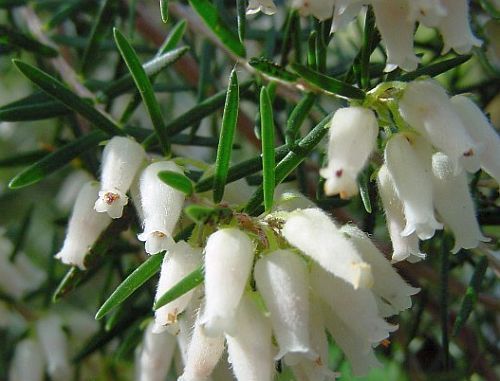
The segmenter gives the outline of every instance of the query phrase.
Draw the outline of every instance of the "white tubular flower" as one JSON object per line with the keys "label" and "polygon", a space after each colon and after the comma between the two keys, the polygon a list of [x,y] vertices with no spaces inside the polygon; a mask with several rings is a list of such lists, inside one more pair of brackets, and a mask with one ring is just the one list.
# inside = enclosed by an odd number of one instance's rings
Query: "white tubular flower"
{"label": "white tubular flower", "polygon": [[95,203],[95,211],[102,213],[106,212],[111,218],[120,218],[123,212],[123,208],[128,202],[128,198],[126,194],[136,174],[145,158],[145,152],[141,145],[134,140],[130,138],[114,136],[107,144],[103,152],[101,180],[101,189],[99,192],[99,197]]}
{"label": "white tubular flower", "polygon": [[251,271],[254,254],[254,246],[247,234],[235,228],[220,229],[208,238],[205,249],[205,290],[206,304],[204,313],[201,323],[208,336],[217,336],[223,333],[235,334],[237,330],[237,323],[235,315]]}
{"label": "white tubular flower", "polygon": [[[166,292],[186,276],[197,268],[201,263],[201,249],[192,247],[184,241],[179,241],[166,253],[163,261],[155,300],[157,300]],[[164,331],[169,325],[176,325],[178,315],[183,312],[189,303],[195,290],[192,290],[155,311],[155,319],[154,332],[157,333]]]}
{"label": "white tubular flower", "polygon": [[174,163],[170,161],[160,161],[150,165],[141,173],[140,186],[142,208],[144,215],[144,232],[138,235],[138,239],[145,242],[145,249],[148,254],[155,254],[168,249],[174,244],[172,233],[179,218],[181,213],[185,197],[183,193],[175,189],[163,182],[158,178],[158,173],[165,170],[183,173],[182,169]]}
{"label": "white tubular flower", "polygon": [[335,342],[345,354],[352,368],[354,376],[363,376],[368,374],[373,368],[381,366],[374,353],[373,348],[373,344],[357,331],[350,325],[346,323],[334,312],[339,310],[324,305],[325,313],[325,321],[326,327],[332,336]]}
{"label": "white tubular flower", "polygon": [[89,250],[110,223],[112,219],[106,214],[98,213],[94,210],[93,206],[99,190],[99,184],[95,182],[88,182],[83,186],[78,195],[69,221],[65,240],[62,249],[56,254],[56,258],[60,259],[65,264],[77,266],[84,271],[85,267],[84,260]]}
{"label": "white tubular flower", "polygon": [[361,107],[348,107],[338,109],[335,113],[330,123],[330,127],[328,153],[328,163],[327,167],[320,170],[320,175],[326,179],[325,186],[325,194],[332,195],[340,194],[341,198],[346,199],[358,193],[358,188],[356,180],[358,173],[362,170],[375,147],[378,133],[378,126],[376,117],[372,110]]}
{"label": "white tubular flower", "polygon": [[373,281],[370,267],[361,257],[355,248],[338,230],[334,223],[322,210],[315,208],[310,209],[298,210],[289,214],[283,227],[282,232],[285,239],[291,244],[318,263],[329,272],[343,279],[355,288],[371,287]]}
{"label": "white tubular flower", "polygon": [[335,0],[334,13],[330,33],[333,33],[342,28],[348,25],[360,12],[364,4],[368,2],[364,0]]}
{"label": "white tubular flower", "polygon": [[224,335],[213,337],[206,336],[198,318],[198,320],[195,324],[191,339],[187,351],[184,371],[181,377],[179,377],[178,381],[207,381],[222,356],[224,349]]}
{"label": "white tubular flower", "polygon": [[228,350],[228,359],[232,366],[233,371],[238,381],[271,381],[274,377],[274,372],[272,336],[272,331],[270,322],[255,305],[249,296],[244,295],[239,305],[237,314],[238,326],[237,332],[234,336],[226,335]]}
{"label": "white tubular flower", "polygon": [[467,171],[474,172],[479,169],[479,161],[476,154],[476,145],[463,124],[460,118],[455,111],[446,92],[437,82],[430,80],[412,82],[407,86],[399,103],[399,109],[403,118],[408,123],[426,137],[433,145],[451,158],[455,164],[455,173],[460,172],[462,165]]}
{"label": "white tubular flower", "polygon": [[293,8],[298,9],[301,16],[307,16],[312,15],[321,21],[329,18],[332,16],[335,0],[293,0],[292,5]]}
{"label": "white tubular flower", "polygon": [[447,14],[446,17],[442,18],[438,26],[438,28],[443,38],[444,45],[443,54],[453,49],[460,54],[465,54],[469,52],[474,45],[478,47],[482,45],[482,41],[476,38],[472,33],[469,22],[469,0],[441,0],[442,4],[446,10]]}
{"label": "white tubular flower", "polygon": [[460,117],[468,132],[479,148],[478,154],[481,168],[496,180],[500,185],[500,135],[489,122],[487,118],[478,106],[473,101],[466,97],[458,94],[450,99],[455,111]]}
{"label": "white tubular flower", "polygon": [[303,355],[313,360],[318,356],[311,347],[309,333],[309,281],[307,265],[300,257],[288,250],[277,250],[257,260],[254,271],[254,277],[259,291],[263,297],[269,311],[274,333],[280,349],[274,360],[279,360],[285,356]]}
{"label": "white tubular flower", "polygon": [[431,238],[434,234],[435,230],[442,229],[442,225],[435,218],[433,204],[432,176],[426,162],[417,151],[418,145],[416,137],[411,137],[412,142],[409,141],[410,138],[403,134],[396,134],[388,142],[385,149],[385,162],[394,182],[395,187],[398,195],[403,204],[404,213],[406,218],[406,224],[405,228],[401,233],[402,236],[408,236],[415,232],[419,238],[423,240]]}
{"label": "white tubular flower", "polygon": [[139,369],[138,374],[138,381],[164,381],[170,368],[176,346],[176,338],[167,332],[159,333],[154,333],[154,323],[150,323],[145,332],[142,346],[137,365]]}
{"label": "white tubular flower", "polygon": [[249,0],[248,6],[246,12],[247,15],[258,13],[260,11],[268,15],[273,15],[277,10],[276,6],[273,1],[274,0]]}
{"label": "white tubular flower", "polygon": [[378,307],[376,299],[371,290],[367,289],[354,289],[352,285],[327,272],[318,266],[313,264],[311,274],[311,286],[316,294],[333,309],[342,321],[361,336],[371,343],[378,343],[388,337],[390,332],[396,331],[397,327],[386,322],[379,314]]}
{"label": "white tubular flower", "polygon": [[466,177],[463,173],[456,175],[453,172],[453,166],[450,159],[441,152],[434,154],[432,159],[434,178],[433,177],[435,207],[446,226],[450,228],[454,235],[455,239],[455,244],[451,253],[456,253],[462,248],[469,249],[477,247],[480,242],[487,242],[490,240],[483,236],[477,221],[473,201],[470,194]]}
{"label": "white tubular flower", "polygon": [[353,225],[348,224],[343,226],[340,230],[347,235],[351,241],[362,255],[363,259],[371,266],[374,282],[372,289],[373,293],[382,299],[391,306],[393,310],[391,315],[399,314],[399,312],[410,308],[412,304],[411,297],[420,291],[420,289],[412,287],[400,276],[381,252],[377,248],[366,234],[357,227]]}
{"label": "white tubular flower", "polygon": [[48,373],[53,381],[65,381],[70,379],[72,374],[72,368],[68,358],[67,338],[62,328],[62,323],[59,317],[54,315],[49,315],[38,321],[36,325],[37,329],[37,335],[47,362]]}
{"label": "white tubular flower", "polygon": [[386,47],[387,53],[387,61],[385,71],[388,72],[394,70],[397,66],[407,71],[411,71],[416,69],[419,61],[413,50],[413,44],[415,20],[410,19],[410,10],[409,1],[379,0],[377,0],[372,3],[375,16],[376,16],[376,23]]}
{"label": "white tubular flower", "polygon": [[419,239],[415,233],[405,236],[401,235],[406,225],[406,221],[403,210],[403,204],[399,199],[395,188],[394,181],[385,164],[380,167],[377,177],[377,184],[379,193],[385,213],[386,221],[393,249],[392,262],[398,262],[406,259],[411,256],[415,259],[423,259],[427,256],[419,251]]}
{"label": "white tubular flower", "polygon": [[17,343],[12,361],[11,362],[9,372],[9,381],[42,381],[45,379],[45,375],[44,371],[45,363],[42,351],[38,343],[35,340],[27,338]]}

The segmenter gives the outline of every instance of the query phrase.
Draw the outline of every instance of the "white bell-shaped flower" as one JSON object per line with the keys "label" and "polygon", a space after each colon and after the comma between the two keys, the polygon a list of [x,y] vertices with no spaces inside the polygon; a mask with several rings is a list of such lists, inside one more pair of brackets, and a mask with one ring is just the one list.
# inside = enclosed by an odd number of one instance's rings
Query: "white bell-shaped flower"
{"label": "white bell-shaped flower", "polygon": [[325,194],[332,195],[340,194],[340,198],[349,198],[358,193],[358,189],[356,178],[365,165],[372,152],[376,146],[376,141],[378,133],[378,127],[377,120],[373,111],[369,109],[361,107],[348,107],[338,109],[335,113],[330,123],[330,127],[328,153],[328,163],[327,167],[320,170],[320,175],[326,179],[325,186]]}
{"label": "white bell-shaped flower", "polygon": [[343,28],[353,21],[360,12],[362,8],[368,1],[364,0],[335,0],[334,13],[330,33],[333,33]]}
{"label": "white bell-shaped flower", "polygon": [[11,360],[9,372],[9,381],[43,381],[45,378],[45,371],[44,373],[45,362],[42,350],[39,345],[34,339],[26,338],[17,343],[12,360]]}
{"label": "white bell-shaped flower", "polygon": [[490,240],[483,236],[476,218],[473,200],[470,194],[466,175],[462,173],[454,175],[451,160],[444,154],[439,152],[433,155],[433,173],[434,197],[435,207],[445,225],[450,228],[454,235],[455,239],[455,244],[451,253],[456,253],[462,248],[469,249],[477,247],[480,242],[487,242]]}
{"label": "white bell-shaped flower", "polygon": [[106,212],[111,218],[120,218],[123,213],[123,208],[128,202],[128,198],[126,194],[136,174],[145,158],[145,152],[141,145],[134,140],[130,138],[114,136],[107,144],[103,152],[101,180],[101,189],[99,192],[99,197],[95,203],[95,210],[102,213]]}
{"label": "white bell-shaped flower", "polygon": [[425,148],[421,149],[418,141],[419,137],[402,134],[395,134],[388,142],[385,149],[385,162],[394,182],[395,187],[399,198],[402,202],[406,221],[405,229],[400,234],[404,236],[408,236],[415,232],[420,239],[430,239],[434,234],[435,230],[443,228],[441,224],[434,217],[432,182],[432,177],[431,170],[428,166],[425,155],[430,157]]}
{"label": "white bell-shaped flower", "polygon": [[60,259],[65,264],[77,266],[81,269],[85,269],[84,259],[90,249],[97,240],[101,234],[111,222],[111,218],[106,214],[96,212],[93,207],[99,190],[99,184],[95,182],[88,182],[83,186],[78,195],[69,221],[65,240],[62,249],[56,254],[56,258]]}
{"label": "white bell-shaped flower", "polygon": [[167,375],[171,365],[176,347],[176,338],[168,332],[154,333],[154,323],[150,323],[146,329],[145,332],[142,346],[136,367],[138,367],[138,381],[164,381]]}
{"label": "white bell-shaped flower", "polygon": [[300,257],[288,250],[279,250],[266,255],[257,261],[254,271],[254,276],[258,290],[263,297],[269,311],[274,333],[280,350],[275,359],[279,360],[286,355],[303,355],[313,360],[318,356],[311,347],[309,333],[309,281],[307,265]]}
{"label": "white bell-shaped flower", "polygon": [[235,315],[251,271],[254,255],[254,246],[247,234],[237,228],[225,228],[217,231],[208,237],[205,249],[205,290],[206,304],[204,313],[201,323],[207,335],[212,336],[217,336],[224,333],[235,334],[237,330],[237,323]]}
{"label": "white bell-shaped flower", "polygon": [[376,299],[371,290],[366,288],[354,289],[352,285],[339,278],[327,272],[317,265],[313,265],[311,272],[311,286],[315,293],[336,312],[340,319],[354,331],[367,340],[372,343],[378,343],[388,337],[391,331],[392,332],[398,328],[388,323],[380,316]]}
{"label": "white bell-shaped flower", "polygon": [[476,153],[477,147],[454,109],[446,92],[437,82],[430,80],[412,82],[407,86],[399,102],[399,109],[406,122],[416,129],[438,149],[450,157],[455,164],[455,173],[460,172],[462,166],[473,173],[479,169],[479,160]]}
{"label": "white bell-shaped flower", "polygon": [[[186,276],[196,269],[202,262],[201,249],[192,247],[184,241],[179,241],[166,253],[163,261],[155,300],[157,300],[166,292]],[[164,331],[169,326],[176,325],[178,315],[183,312],[189,303],[195,290],[192,290],[187,293],[158,309],[155,313],[155,319],[154,332],[157,333]]]}
{"label": "white bell-shaped flower", "polygon": [[381,0],[377,0],[372,2],[374,12],[376,19],[376,23],[387,51],[387,61],[385,71],[393,71],[397,66],[407,71],[411,71],[416,69],[419,61],[413,50],[413,40],[414,36],[415,20],[410,18],[410,6],[408,1]]}
{"label": "white bell-shaped flower", "polygon": [[62,328],[62,322],[58,316],[54,315],[49,315],[36,322],[37,333],[47,364],[47,371],[53,381],[65,381],[71,379],[73,371],[68,356],[68,344],[66,336]]}
{"label": "white bell-shaped flower", "polygon": [[274,0],[249,0],[246,12],[247,15],[258,13],[259,11],[265,14],[269,15],[273,15],[277,10],[276,6],[273,1]]}
{"label": "white bell-shaped flower", "polygon": [[355,288],[371,287],[373,280],[370,267],[361,257],[354,246],[343,236],[333,222],[322,210],[315,208],[299,210],[290,213],[285,222],[282,231],[284,238],[291,244],[318,263],[327,271],[350,283]]}
{"label": "white bell-shaped flower", "polygon": [[320,20],[320,21],[325,20],[331,17],[333,13],[333,9],[335,0],[292,0],[292,7],[299,10],[300,16],[307,16],[311,15]]}
{"label": "white bell-shaped flower", "polygon": [[411,297],[420,291],[420,289],[412,287],[400,276],[381,252],[377,248],[366,234],[357,227],[348,223],[340,229],[351,241],[362,255],[362,258],[371,266],[374,282],[372,290],[375,295],[381,298],[392,307],[392,315],[398,314],[399,312],[410,308],[412,304]]}
{"label": "white bell-shaped flower", "polygon": [[145,242],[145,249],[148,254],[155,254],[168,249],[174,244],[172,234],[182,211],[185,195],[181,192],[173,188],[162,181],[158,177],[158,173],[162,171],[172,171],[183,174],[182,169],[173,162],[169,161],[160,161],[149,165],[143,172],[140,179],[140,188],[142,209],[144,214],[144,232],[138,235],[138,239]]}
{"label": "white bell-shaped flower", "polygon": [[450,49],[454,49],[458,54],[464,54],[469,53],[473,46],[478,47],[482,45],[482,41],[475,37],[471,30],[469,22],[469,0],[440,0],[447,13],[446,17],[442,18],[438,26],[438,28],[443,38],[444,45],[443,49],[443,53],[447,53]]}
{"label": "white bell-shaped flower", "polygon": [[405,228],[406,222],[403,209],[403,205],[398,197],[392,177],[385,164],[380,167],[377,176],[377,180],[378,192],[380,196],[385,214],[387,226],[393,249],[392,262],[398,262],[406,259],[411,256],[416,259],[423,259],[427,256],[419,251],[419,240],[415,232],[407,236],[402,236],[401,234]]}
{"label": "white bell-shaped flower", "polygon": [[272,331],[270,322],[257,307],[249,295],[243,295],[237,313],[238,329],[234,335],[226,335],[228,351],[228,360],[238,381],[270,381],[274,379],[274,364],[273,359],[274,349],[272,343]]}
{"label": "white bell-shaped flower", "polygon": [[198,317],[197,321],[194,326],[194,328],[187,351],[184,371],[181,377],[179,377],[178,381],[207,381],[222,356],[224,349],[224,335],[220,335],[212,337],[206,335]]}
{"label": "white bell-shaped flower", "polygon": [[481,168],[496,180],[500,185],[500,137],[499,132],[494,129],[486,116],[474,102],[465,96],[459,95],[450,98],[455,111],[461,119],[468,132],[479,148],[478,154]]}

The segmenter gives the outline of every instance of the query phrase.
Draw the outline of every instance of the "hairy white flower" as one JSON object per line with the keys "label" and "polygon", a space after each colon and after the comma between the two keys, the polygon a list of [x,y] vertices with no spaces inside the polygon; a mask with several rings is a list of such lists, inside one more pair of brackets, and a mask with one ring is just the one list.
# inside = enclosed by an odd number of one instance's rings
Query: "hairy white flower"
{"label": "hairy white flower", "polygon": [[280,350],[275,359],[278,360],[285,356],[303,355],[313,359],[318,356],[311,347],[309,333],[309,281],[307,265],[300,257],[288,250],[277,250],[263,257],[255,264],[254,275],[257,287],[263,297],[269,311],[274,333]]}
{"label": "hairy white flower", "polygon": [[408,71],[416,70],[419,60],[413,51],[413,37],[415,24],[414,20],[410,19],[410,6],[408,1],[381,0],[377,0],[372,2],[374,12],[376,19],[376,23],[386,47],[387,53],[387,61],[385,71],[391,71],[398,67]]}
{"label": "hairy white flower", "polygon": [[402,116],[408,123],[422,134],[438,149],[450,157],[454,164],[456,173],[460,172],[462,166],[472,172],[479,170],[479,161],[476,154],[476,145],[463,124],[460,118],[453,108],[446,92],[437,82],[430,80],[412,82],[407,86],[399,103],[399,108]]}
{"label": "hairy white flower", "polygon": [[208,336],[216,336],[226,333],[231,335],[237,332],[237,323],[235,315],[251,271],[254,254],[254,246],[250,238],[242,231],[235,228],[225,228],[217,231],[208,237],[205,249],[205,287],[206,305],[201,323]]}
{"label": "hairy white flower", "polygon": [[482,46],[482,41],[476,38],[472,33],[469,22],[469,0],[440,0],[446,10],[447,16],[441,19],[438,28],[443,38],[444,46],[443,53],[447,53],[450,49],[454,49],[458,54],[465,54],[469,52],[473,46]]}
{"label": "hairy white flower", "polygon": [[[166,292],[186,276],[197,268],[201,263],[201,249],[192,247],[184,241],[179,241],[166,253],[163,261],[155,300],[157,300]],[[183,312],[189,303],[195,290],[192,290],[155,311],[155,318],[154,333],[163,332],[169,325],[176,325],[178,315]]]}
{"label": "hairy white flower", "polygon": [[348,107],[338,109],[335,113],[330,123],[330,128],[328,152],[328,163],[327,167],[320,170],[320,175],[326,179],[325,186],[325,193],[328,195],[340,194],[340,198],[349,198],[358,193],[358,188],[356,180],[358,174],[362,170],[375,147],[378,133],[378,125],[377,120],[373,111],[369,109],[361,107]]}
{"label": "hairy white flower", "polygon": [[238,329],[234,335],[226,335],[228,350],[228,359],[232,366],[233,371],[238,381],[269,381],[273,380],[274,372],[272,336],[271,325],[269,321],[256,306],[248,295],[243,295],[236,316],[238,323]]}
{"label": "hairy white flower", "polygon": [[406,223],[402,203],[398,197],[392,176],[384,163],[378,171],[377,178],[378,192],[380,196],[385,213],[386,221],[393,249],[392,262],[398,262],[406,259],[412,255],[412,259],[422,259],[427,256],[419,250],[419,240],[415,232],[407,236],[401,235],[405,227]]}
{"label": "hairy white flower", "polygon": [[69,221],[65,240],[62,249],[56,254],[56,258],[60,259],[65,264],[78,266],[81,269],[85,269],[85,265],[84,260],[89,250],[110,223],[112,219],[106,214],[96,212],[93,207],[99,188],[99,184],[95,182],[88,182],[83,186],[78,195]]}
{"label": "hairy white flower", "polygon": [[350,283],[355,288],[362,287],[370,287],[373,281],[370,266],[365,262],[352,244],[339,231],[332,220],[321,210],[315,208],[298,210],[289,214],[282,229],[282,233],[285,239],[291,244],[318,263],[329,272]]}
{"label": "hairy white flower", "polygon": [[145,152],[141,145],[134,140],[130,138],[114,136],[107,144],[103,152],[101,180],[101,189],[99,192],[99,197],[95,203],[95,210],[102,213],[106,212],[111,218],[120,218],[123,212],[123,208],[128,202],[128,198],[126,194],[136,174],[145,158]]}
{"label": "hairy white flower", "polygon": [[399,314],[399,312],[410,308],[412,304],[411,297],[420,291],[420,289],[412,287],[400,276],[381,252],[377,248],[366,234],[357,227],[353,225],[348,224],[343,226],[340,230],[348,236],[350,240],[362,255],[362,258],[371,266],[374,282],[372,289],[373,293],[391,307],[392,311],[391,315]]}
{"label": "hairy white flower", "polygon": [[436,221],[434,214],[431,170],[426,156],[431,159],[430,153],[425,153],[426,149],[419,147],[424,145],[420,138],[413,136],[409,136],[401,133],[393,136],[388,142],[385,149],[385,162],[390,173],[393,179],[398,196],[402,202],[406,221],[405,229],[400,234],[404,236],[408,236],[415,232],[420,239],[430,239],[434,234],[435,230],[442,228],[442,224]]}
{"label": "hairy white flower", "polygon": [[335,0],[292,0],[292,7],[298,9],[301,16],[307,16],[312,15],[320,20],[324,20],[329,18],[332,16]]}
{"label": "hairy white flower", "polygon": [[37,341],[33,339],[27,338],[17,343],[12,360],[10,364],[9,375],[9,381],[43,381],[45,378],[44,370],[45,362],[42,351]]}
{"label": "hairy white flower", "polygon": [[37,321],[36,325],[37,329],[37,333],[47,364],[48,373],[53,381],[65,381],[70,379],[72,374],[72,368],[68,356],[67,339],[62,327],[62,322],[58,316],[54,315],[49,315]]}
{"label": "hairy white flower", "polygon": [[150,323],[145,331],[143,342],[138,361],[136,365],[138,368],[138,381],[164,381],[170,368],[176,346],[176,338],[167,332],[159,333],[154,333],[154,323]]}
{"label": "hairy white flower", "polygon": [[246,11],[247,15],[250,14],[254,14],[259,12],[260,11],[268,15],[273,15],[277,10],[276,6],[273,1],[274,0],[249,0],[248,6]]}
{"label": "hairy white flower", "polygon": [[140,179],[140,188],[142,208],[144,215],[144,232],[138,235],[138,239],[145,242],[145,249],[148,254],[155,254],[164,250],[168,250],[174,243],[172,236],[173,231],[182,211],[185,195],[181,192],[175,189],[163,182],[158,178],[158,173],[162,171],[172,171],[183,174],[182,169],[174,163],[170,161],[160,161],[149,165],[143,172]]}
{"label": "hairy white flower", "polygon": [[500,185],[500,135],[493,127],[479,107],[471,100],[464,95],[458,95],[451,98],[451,102],[454,109],[461,119],[468,132],[479,148],[478,154],[481,168],[496,180]]}
{"label": "hairy white flower", "polygon": [[450,228],[454,235],[455,239],[455,244],[451,253],[456,253],[462,248],[469,249],[477,247],[480,242],[487,242],[490,240],[483,236],[477,221],[473,201],[469,191],[467,179],[464,173],[454,175],[451,160],[444,154],[439,152],[433,155],[432,161],[434,177],[433,178],[435,207],[446,226]]}

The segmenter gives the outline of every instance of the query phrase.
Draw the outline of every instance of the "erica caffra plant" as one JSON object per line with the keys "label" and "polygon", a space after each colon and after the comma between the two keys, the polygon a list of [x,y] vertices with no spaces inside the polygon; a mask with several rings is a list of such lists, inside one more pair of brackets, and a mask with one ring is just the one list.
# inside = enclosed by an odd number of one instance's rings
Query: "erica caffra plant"
{"label": "erica caffra plant", "polygon": [[[0,338],[0,379],[30,381],[52,380],[231,381],[339,381],[365,376],[386,379],[495,379],[498,298],[495,282],[498,275],[500,147],[500,93],[497,46],[498,3],[493,0],[258,0],[227,2],[204,0],[145,2],[105,1],[69,5],[61,0],[46,2],[0,1],[0,52],[15,59],[0,66],[0,255]],[[4,168],[23,167],[14,177]],[[21,190],[31,184],[36,191]]]}

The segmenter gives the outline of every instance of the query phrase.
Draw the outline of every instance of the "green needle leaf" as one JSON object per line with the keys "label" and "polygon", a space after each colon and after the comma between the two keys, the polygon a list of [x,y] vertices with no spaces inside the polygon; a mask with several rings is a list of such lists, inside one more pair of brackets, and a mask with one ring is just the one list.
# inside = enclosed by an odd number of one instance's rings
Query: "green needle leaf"
{"label": "green needle leaf", "polygon": [[421,76],[428,75],[426,76],[434,77],[441,74],[446,72],[468,61],[471,57],[469,54],[460,56],[445,60],[423,67],[419,68],[414,71],[405,74],[399,77],[397,80],[406,82],[411,81]]}
{"label": "green needle leaf", "polygon": [[168,185],[182,192],[188,196],[190,196],[193,192],[194,187],[190,179],[184,175],[180,173],[172,171],[162,171],[158,173],[159,179]]}
{"label": "green needle leaf", "polygon": [[37,161],[41,159],[50,152],[46,150],[33,150],[35,151],[30,151],[0,159],[0,168],[4,168],[30,165]]}
{"label": "green needle leaf", "polygon": [[191,6],[198,14],[202,19],[208,28],[210,28],[215,35],[219,38],[226,48],[238,56],[242,57],[246,57],[246,51],[244,46],[238,37],[225,23],[221,18],[217,9],[209,0],[188,0]]}
{"label": "green needle leaf", "polygon": [[151,256],[144,262],[122,282],[102,305],[96,314],[95,319],[99,320],[116,307],[122,303],[133,293],[152,277],[159,271],[163,260],[164,254],[157,254]]}
{"label": "green needle leaf", "polygon": [[226,97],[222,122],[215,166],[215,171],[213,187],[214,191],[214,202],[218,203],[223,199],[224,189],[226,183],[231,155],[234,135],[236,127],[239,107],[239,87],[236,72],[234,69],[231,73],[229,84]]}
{"label": "green needle leaf", "polygon": [[245,38],[246,28],[246,9],[247,1],[245,0],[236,0],[237,12],[238,34],[239,39],[243,43]]}
{"label": "green needle leaf", "polygon": [[124,135],[123,131],[114,121],[104,114],[99,111],[86,101],[81,98],[70,90],[58,80],[34,66],[18,60],[13,60],[14,65],[29,79],[45,92],[65,105],[70,109],[78,113],[98,128],[105,132],[109,136],[117,135]]}
{"label": "green needle leaf", "polygon": [[167,0],[160,0],[160,8],[161,18],[163,22],[163,23],[167,23],[169,15],[168,9],[168,5],[169,1]]}
{"label": "green needle leaf", "polygon": [[275,143],[274,134],[274,125],[272,105],[268,92],[266,87],[262,87],[260,95],[260,110],[262,147],[263,167],[263,181],[264,201],[265,211],[268,212],[272,209],[275,183],[275,162],[274,147]]}
{"label": "green needle leaf", "polygon": [[249,60],[249,64],[257,70],[263,73],[268,76],[284,81],[288,82],[292,82],[296,81],[299,77],[294,73],[288,71],[283,67],[273,62],[266,58],[262,57],[259,58],[255,57]]}
{"label": "green needle leaf", "polygon": [[165,125],[159,104],[156,99],[152,85],[145,71],[140,62],[134,49],[123,34],[118,29],[114,29],[114,34],[115,40],[122,57],[127,65],[139,91],[150,116],[162,149],[165,155],[169,155],[170,151],[170,146],[169,137]]}
{"label": "green needle leaf", "polygon": [[69,114],[71,111],[65,105],[42,92],[37,92],[28,96],[0,107],[0,121],[27,121],[40,120]]}
{"label": "green needle leaf", "polygon": [[0,25],[0,40],[3,42],[21,49],[41,55],[47,57],[56,57],[58,54],[57,50],[49,46],[45,45],[38,41],[26,35],[7,27]]}
{"label": "green needle leaf", "polygon": [[367,168],[360,174],[359,179],[359,189],[361,198],[365,209],[367,213],[372,213],[372,207],[370,198],[369,185],[370,180],[371,172],[370,168]]}
{"label": "green needle leaf", "polygon": [[161,55],[170,51],[174,49],[178,44],[181,40],[185,32],[187,26],[187,22],[185,20],[181,20],[173,27],[160,48],[158,50],[157,56]]}
{"label": "green needle leaf", "polygon": [[153,310],[156,310],[187,293],[203,282],[204,278],[204,274],[202,265],[191,273],[190,273],[164,294],[155,302]]}

